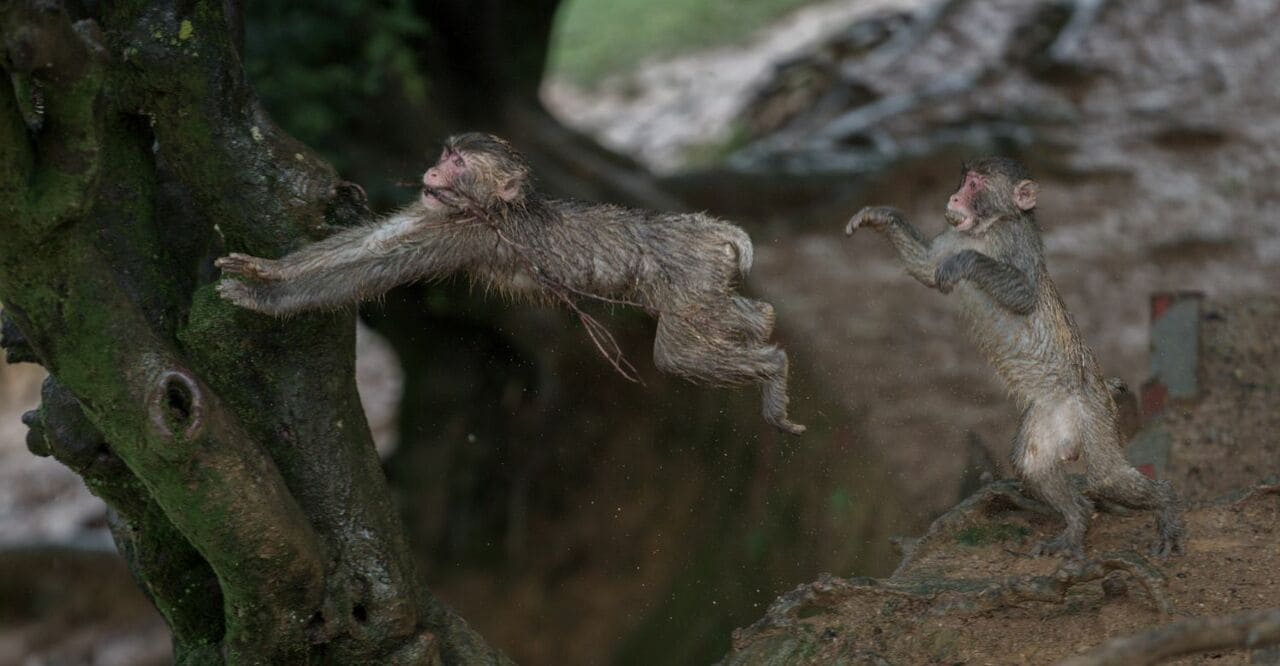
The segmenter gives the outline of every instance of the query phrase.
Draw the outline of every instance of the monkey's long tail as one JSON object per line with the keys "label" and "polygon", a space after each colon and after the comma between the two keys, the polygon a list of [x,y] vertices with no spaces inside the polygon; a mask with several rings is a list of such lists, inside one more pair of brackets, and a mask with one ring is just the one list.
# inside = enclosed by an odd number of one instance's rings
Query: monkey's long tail
{"label": "monkey's long tail", "polygon": [[753,244],[748,234],[740,228],[733,227],[728,240],[734,247],[737,253],[740,276],[745,277],[750,271],[753,265],[754,255]]}

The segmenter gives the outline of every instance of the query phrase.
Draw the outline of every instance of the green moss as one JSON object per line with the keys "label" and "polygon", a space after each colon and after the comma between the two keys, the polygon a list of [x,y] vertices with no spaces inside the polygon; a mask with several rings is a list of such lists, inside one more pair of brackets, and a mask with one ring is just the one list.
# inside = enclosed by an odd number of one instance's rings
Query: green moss
{"label": "green moss", "polygon": [[57,149],[47,151],[58,157],[37,162],[29,185],[27,214],[33,223],[31,232],[40,235],[50,232],[65,219],[81,216],[92,201],[92,186],[96,181],[99,169],[100,131],[100,118],[96,111],[98,96],[102,86],[102,73],[96,65],[91,65],[85,75],[58,90],[47,93],[46,114],[59,128]]}
{"label": "green moss", "polygon": [[1015,541],[1019,543],[1024,542],[1030,533],[1030,529],[1025,526],[1004,522],[1000,523],[977,525],[962,530],[955,535],[956,542],[966,546],[978,546]]}

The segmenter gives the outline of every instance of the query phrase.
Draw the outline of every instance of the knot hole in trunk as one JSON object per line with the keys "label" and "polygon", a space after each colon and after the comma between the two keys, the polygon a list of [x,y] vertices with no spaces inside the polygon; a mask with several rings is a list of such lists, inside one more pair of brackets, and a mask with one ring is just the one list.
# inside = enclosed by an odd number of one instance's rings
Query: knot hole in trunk
{"label": "knot hole in trunk", "polygon": [[193,376],[185,370],[167,370],[159,377],[149,402],[149,408],[152,424],[159,433],[172,438],[179,433],[187,440],[194,439],[204,427],[204,399],[203,392]]}

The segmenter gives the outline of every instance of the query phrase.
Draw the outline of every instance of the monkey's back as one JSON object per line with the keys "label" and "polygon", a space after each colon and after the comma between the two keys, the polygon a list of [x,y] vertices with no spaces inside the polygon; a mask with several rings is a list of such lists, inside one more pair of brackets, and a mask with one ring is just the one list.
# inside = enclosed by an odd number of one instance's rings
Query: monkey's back
{"label": "monkey's back", "polygon": [[662,309],[727,293],[741,271],[749,266],[752,251],[749,237],[739,227],[704,214],[664,213],[604,204],[591,204],[573,201],[554,201],[550,204],[560,214],[528,238],[567,284],[602,295],[618,295],[633,298],[651,307]]}

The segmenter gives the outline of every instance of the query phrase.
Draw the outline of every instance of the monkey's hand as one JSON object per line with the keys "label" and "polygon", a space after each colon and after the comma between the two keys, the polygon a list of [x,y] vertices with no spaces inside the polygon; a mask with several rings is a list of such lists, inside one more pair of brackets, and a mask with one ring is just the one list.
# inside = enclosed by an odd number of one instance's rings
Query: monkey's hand
{"label": "monkey's hand", "polygon": [[239,307],[260,311],[258,294],[252,285],[233,278],[223,277],[216,286],[217,293],[225,300]]}
{"label": "monkey's hand", "polygon": [[942,261],[936,269],[934,278],[936,288],[944,294],[949,294],[960,281],[968,277],[973,269],[979,254],[973,250],[964,250],[949,257]]}
{"label": "monkey's hand", "polygon": [[876,206],[872,207],[864,207],[850,219],[845,228],[846,236],[852,236],[854,232],[863,227],[868,227],[874,230],[881,230],[893,221],[903,219],[903,214],[899,209],[888,206]]}
{"label": "monkey's hand", "polygon": [[215,260],[215,266],[222,270],[224,275],[237,276],[260,281],[271,281],[279,278],[278,272],[273,265],[277,262],[270,260],[239,253],[233,253]]}

